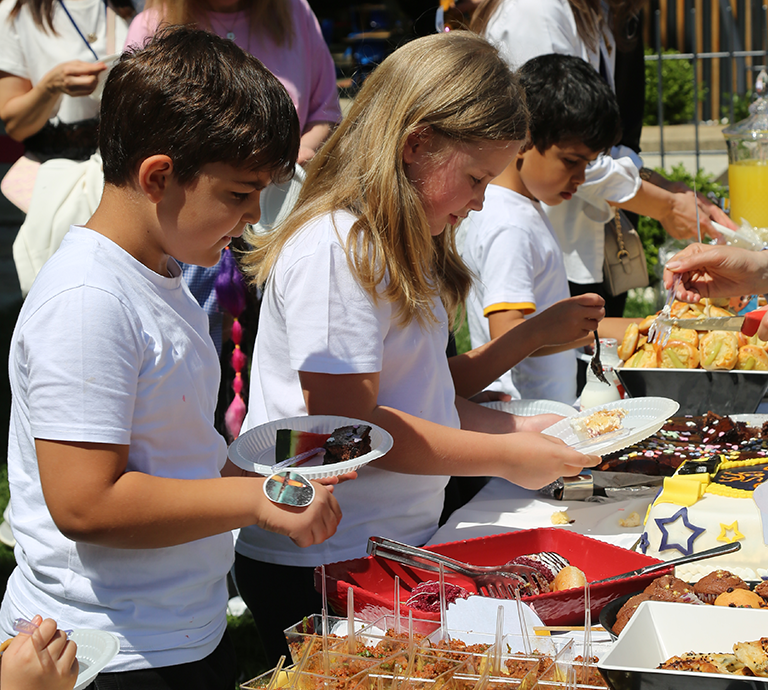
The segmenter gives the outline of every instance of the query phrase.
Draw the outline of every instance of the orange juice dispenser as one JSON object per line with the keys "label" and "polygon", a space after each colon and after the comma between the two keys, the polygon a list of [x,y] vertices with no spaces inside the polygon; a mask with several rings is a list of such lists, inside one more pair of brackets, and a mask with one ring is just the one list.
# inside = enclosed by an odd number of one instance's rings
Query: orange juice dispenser
{"label": "orange juice dispenser", "polygon": [[729,163],[728,172],[730,204],[730,218],[740,227],[745,220],[755,229],[762,239],[764,234],[768,233],[768,74],[762,69],[757,78],[755,84],[756,100],[749,106],[750,116],[745,119],[722,130],[727,142]]}

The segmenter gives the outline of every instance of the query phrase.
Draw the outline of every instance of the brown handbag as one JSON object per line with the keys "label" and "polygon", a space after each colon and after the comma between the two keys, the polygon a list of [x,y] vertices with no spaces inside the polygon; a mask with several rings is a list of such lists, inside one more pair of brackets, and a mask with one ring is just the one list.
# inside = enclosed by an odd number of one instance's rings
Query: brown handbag
{"label": "brown handbag", "polygon": [[626,292],[630,289],[648,286],[649,280],[644,249],[641,239],[629,220],[621,210],[616,207],[614,219],[605,225],[604,265],[603,266],[604,282],[608,291],[611,295],[616,296]]}

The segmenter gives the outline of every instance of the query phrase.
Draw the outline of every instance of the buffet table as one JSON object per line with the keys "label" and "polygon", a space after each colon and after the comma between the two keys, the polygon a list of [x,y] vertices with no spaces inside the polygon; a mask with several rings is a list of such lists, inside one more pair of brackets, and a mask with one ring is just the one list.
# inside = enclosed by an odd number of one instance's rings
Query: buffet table
{"label": "buffet table", "polygon": [[598,502],[592,500],[584,501],[562,501],[544,496],[538,492],[524,489],[505,480],[494,478],[469,503],[454,512],[445,525],[439,528],[427,544],[432,545],[532,528],[553,527],[552,517],[555,512],[566,511],[573,524],[557,525],[561,529],[572,531],[619,546],[630,549],[644,532],[642,523],[636,527],[622,527],[618,522],[635,512],[643,519],[655,493],[651,492],[636,498],[617,500],[603,498]]}

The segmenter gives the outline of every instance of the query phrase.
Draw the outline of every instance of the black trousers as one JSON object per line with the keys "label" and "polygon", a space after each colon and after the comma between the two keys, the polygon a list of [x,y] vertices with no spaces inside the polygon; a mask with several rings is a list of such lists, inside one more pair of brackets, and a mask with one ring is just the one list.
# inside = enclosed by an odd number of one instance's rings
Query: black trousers
{"label": "black trousers", "polygon": [[288,648],[283,631],[308,616],[322,611],[322,597],[314,588],[314,568],[278,565],[257,561],[236,553],[235,564],[235,579],[239,593],[250,610],[262,641],[267,659],[270,665],[276,665],[281,655],[285,655],[290,660]]}
{"label": "black trousers", "polygon": [[233,690],[237,681],[237,666],[234,648],[226,631],[223,638],[215,650],[204,659],[194,662],[172,666],[115,673],[101,673],[92,683],[87,686],[86,690]]}

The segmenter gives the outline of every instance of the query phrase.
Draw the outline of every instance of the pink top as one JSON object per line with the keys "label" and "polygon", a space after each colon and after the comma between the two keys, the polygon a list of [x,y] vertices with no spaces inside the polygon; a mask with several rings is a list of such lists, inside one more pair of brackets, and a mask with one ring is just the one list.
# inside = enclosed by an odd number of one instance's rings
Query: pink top
{"label": "pink top", "polygon": [[[233,13],[209,12],[208,17],[213,31],[223,37],[234,33],[234,42],[244,50],[258,58],[284,85],[297,109],[302,134],[310,123],[325,122],[336,123],[342,120],[335,75],[335,67],[328,48],[323,39],[317,19],[306,0],[285,0],[290,3],[293,37],[290,45],[279,46],[269,37],[257,31],[250,32],[249,12],[245,11]],[[161,16],[157,9],[148,9],[137,15],[130,26],[125,46],[143,45],[148,37],[153,35],[161,21]]]}

